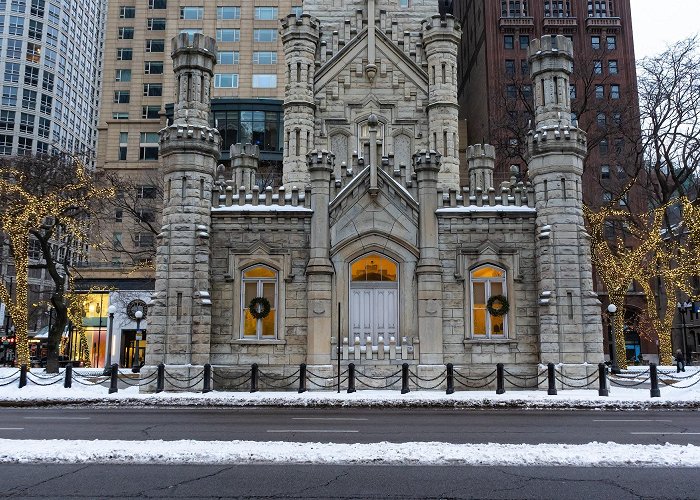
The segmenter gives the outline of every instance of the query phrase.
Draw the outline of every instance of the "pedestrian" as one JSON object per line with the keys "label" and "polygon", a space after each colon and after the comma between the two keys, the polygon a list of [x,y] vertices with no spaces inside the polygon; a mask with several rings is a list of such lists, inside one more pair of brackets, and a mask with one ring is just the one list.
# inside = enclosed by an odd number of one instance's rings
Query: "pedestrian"
{"label": "pedestrian", "polygon": [[679,348],[676,352],[675,359],[676,360],[677,372],[685,372],[685,366],[684,357],[682,352]]}

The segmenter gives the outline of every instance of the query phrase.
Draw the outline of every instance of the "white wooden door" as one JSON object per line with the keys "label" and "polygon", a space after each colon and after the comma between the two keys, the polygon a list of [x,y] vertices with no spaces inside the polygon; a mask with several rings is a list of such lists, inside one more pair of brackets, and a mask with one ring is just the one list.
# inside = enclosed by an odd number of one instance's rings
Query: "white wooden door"
{"label": "white wooden door", "polygon": [[350,293],[350,321],[351,331],[350,344],[354,344],[354,339],[359,336],[361,344],[365,345],[367,337],[371,337],[373,345],[377,345],[378,337],[382,336],[388,345],[390,335],[398,338],[398,314],[397,310],[398,302],[398,290],[395,284],[390,285],[373,283],[362,286],[352,286]]}

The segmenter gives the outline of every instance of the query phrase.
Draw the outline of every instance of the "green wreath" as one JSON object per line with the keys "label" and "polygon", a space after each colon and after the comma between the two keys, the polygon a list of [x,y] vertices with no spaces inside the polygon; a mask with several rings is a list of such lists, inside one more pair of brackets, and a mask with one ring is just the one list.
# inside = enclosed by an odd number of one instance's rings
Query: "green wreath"
{"label": "green wreath", "polygon": [[268,316],[271,310],[271,305],[268,299],[264,297],[255,297],[250,301],[248,308],[251,315],[256,319],[263,319]]}
{"label": "green wreath", "polygon": [[504,295],[494,295],[489,298],[486,306],[488,311],[490,315],[497,317],[504,316],[509,312],[509,303],[507,299]]}

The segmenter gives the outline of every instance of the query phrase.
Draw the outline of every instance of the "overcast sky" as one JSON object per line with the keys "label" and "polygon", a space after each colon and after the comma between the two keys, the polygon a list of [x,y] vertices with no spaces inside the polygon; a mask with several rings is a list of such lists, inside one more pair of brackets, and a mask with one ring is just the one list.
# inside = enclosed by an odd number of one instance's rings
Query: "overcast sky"
{"label": "overcast sky", "polygon": [[700,29],[700,0],[630,0],[632,9],[635,47],[635,55],[637,59],[647,56],[658,54],[664,50],[666,45],[698,33]]}

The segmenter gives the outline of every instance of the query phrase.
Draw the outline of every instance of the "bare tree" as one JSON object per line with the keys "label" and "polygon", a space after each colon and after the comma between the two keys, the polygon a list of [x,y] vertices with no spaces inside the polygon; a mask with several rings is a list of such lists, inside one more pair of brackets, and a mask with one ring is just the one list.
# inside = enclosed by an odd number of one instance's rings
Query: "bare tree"
{"label": "bare tree", "polygon": [[661,54],[643,59],[639,63],[639,97],[642,122],[642,147],[645,167],[648,174],[647,187],[655,204],[660,206],[675,197],[686,195],[696,199],[698,190],[698,167],[700,163],[700,77],[700,42],[697,37],[691,37],[670,46]]}
{"label": "bare tree", "polygon": [[[605,191],[611,191],[616,200],[626,198],[631,186],[635,185],[641,169],[639,116],[636,95],[631,90],[611,93],[611,83],[616,81],[614,72],[602,66],[610,54],[606,47],[593,52],[576,52],[571,82],[572,114],[576,124],[587,133],[588,156],[584,165],[584,174],[597,180]],[[510,61],[498,79],[499,83],[491,98],[491,108],[496,112],[491,124],[490,137],[482,140],[488,140],[495,146],[497,153],[497,172],[507,172],[511,164],[526,165],[527,136],[534,124],[534,109],[532,83],[527,67],[515,67],[515,61]],[[603,162],[602,155],[612,168],[607,175],[599,175],[598,164]],[[590,198],[594,193],[584,192],[584,202],[598,206],[599,200]]]}
{"label": "bare tree", "polygon": [[[99,174],[98,181],[101,185],[107,187],[115,192],[115,196],[109,199],[95,200],[93,208],[94,216],[92,227],[93,251],[91,255],[91,265],[101,261],[109,262],[117,258],[132,268],[140,266],[152,267],[156,250],[156,237],[160,230],[160,223],[163,199],[163,185],[162,178],[157,170],[135,179],[113,171],[104,171]],[[117,223],[120,228],[120,234],[125,236],[129,241],[114,239],[114,230]]]}

